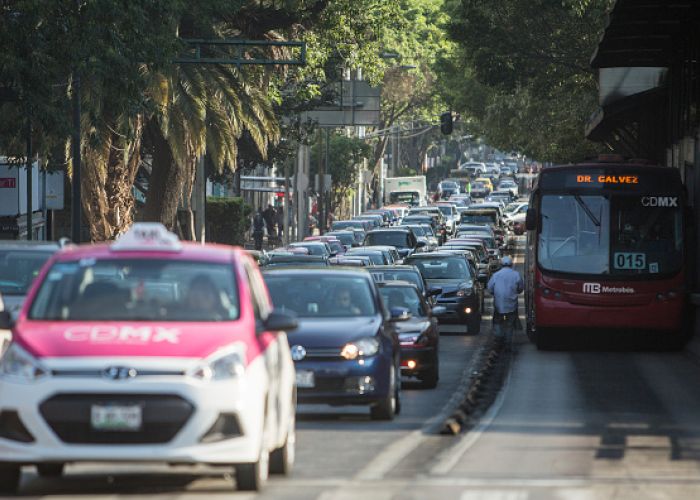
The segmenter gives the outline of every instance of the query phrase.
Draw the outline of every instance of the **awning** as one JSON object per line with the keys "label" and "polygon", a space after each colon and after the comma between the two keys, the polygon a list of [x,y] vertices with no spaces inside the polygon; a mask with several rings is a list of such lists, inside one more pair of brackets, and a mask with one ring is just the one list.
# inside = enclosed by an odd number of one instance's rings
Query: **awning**
{"label": "awning", "polygon": [[617,0],[609,16],[605,32],[591,60],[591,67],[596,68],[623,67],[669,67],[679,55],[675,43],[677,37],[690,30],[690,25],[697,24],[700,20],[700,2],[693,0]]}

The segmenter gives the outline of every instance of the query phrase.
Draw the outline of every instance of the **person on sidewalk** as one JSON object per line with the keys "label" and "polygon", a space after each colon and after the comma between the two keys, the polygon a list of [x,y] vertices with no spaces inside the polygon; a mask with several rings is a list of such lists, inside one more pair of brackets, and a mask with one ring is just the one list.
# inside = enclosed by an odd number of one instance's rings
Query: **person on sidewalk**
{"label": "person on sidewalk", "polygon": [[274,228],[275,220],[276,216],[275,211],[272,205],[268,203],[268,206],[263,213],[264,220],[267,228],[268,237],[271,237],[275,235]]}
{"label": "person on sidewalk", "polygon": [[502,267],[499,271],[492,275],[488,283],[487,288],[489,292],[494,298],[494,313],[493,320],[494,334],[497,339],[503,339],[507,335],[512,333],[518,321],[518,295],[523,292],[524,288],[523,278],[519,273],[512,268],[513,264],[512,258],[508,256],[504,256],[501,261]]}
{"label": "person on sidewalk", "polygon": [[252,225],[252,233],[256,250],[262,250],[264,233],[265,233],[266,225],[262,209],[259,207],[257,212],[253,218]]}

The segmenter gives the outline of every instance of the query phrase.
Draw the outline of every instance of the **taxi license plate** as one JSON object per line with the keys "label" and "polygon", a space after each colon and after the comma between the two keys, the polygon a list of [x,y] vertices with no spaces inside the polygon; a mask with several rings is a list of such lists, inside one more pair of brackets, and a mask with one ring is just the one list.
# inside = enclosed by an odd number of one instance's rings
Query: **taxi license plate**
{"label": "taxi license plate", "polygon": [[301,370],[296,372],[296,384],[298,388],[313,388],[315,385],[315,376],[313,371],[307,370]]}
{"label": "taxi license plate", "polygon": [[91,405],[91,425],[93,429],[100,431],[137,431],[141,430],[142,424],[142,408],[138,405],[125,406],[107,405]]}

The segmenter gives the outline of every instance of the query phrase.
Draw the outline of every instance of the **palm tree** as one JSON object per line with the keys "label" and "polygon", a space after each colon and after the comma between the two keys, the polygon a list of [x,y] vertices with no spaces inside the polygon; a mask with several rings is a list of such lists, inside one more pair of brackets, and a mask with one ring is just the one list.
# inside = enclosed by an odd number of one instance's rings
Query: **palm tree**
{"label": "palm tree", "polygon": [[152,74],[149,95],[157,110],[149,119],[145,127],[146,139],[150,146],[153,159],[144,216],[145,220],[162,222],[169,226],[173,225],[181,197],[187,199],[191,195],[197,159],[206,154],[217,171],[235,170],[238,158],[238,141],[244,132],[248,132],[261,155],[265,157],[269,145],[279,140],[280,130],[267,94],[259,87],[246,80],[237,68],[229,66],[180,65],[167,73]]}

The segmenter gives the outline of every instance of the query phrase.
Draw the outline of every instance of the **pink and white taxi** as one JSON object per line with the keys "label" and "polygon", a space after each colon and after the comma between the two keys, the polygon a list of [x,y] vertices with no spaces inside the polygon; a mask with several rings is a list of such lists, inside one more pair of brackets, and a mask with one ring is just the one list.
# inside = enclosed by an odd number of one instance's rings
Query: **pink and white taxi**
{"label": "pink and white taxi", "polygon": [[73,246],[56,254],[46,263],[14,324],[8,314],[0,313],[0,326],[12,326],[13,341],[0,360],[0,493],[16,491],[23,465],[35,465],[40,475],[61,475],[65,464],[86,461],[232,465],[239,490],[258,490],[269,473],[288,473],[294,458],[295,424],[295,373],[285,332],[296,327],[296,318],[273,310],[267,290],[255,263],[244,251],[232,247],[183,243],[159,224],[137,224],[113,244]]}

